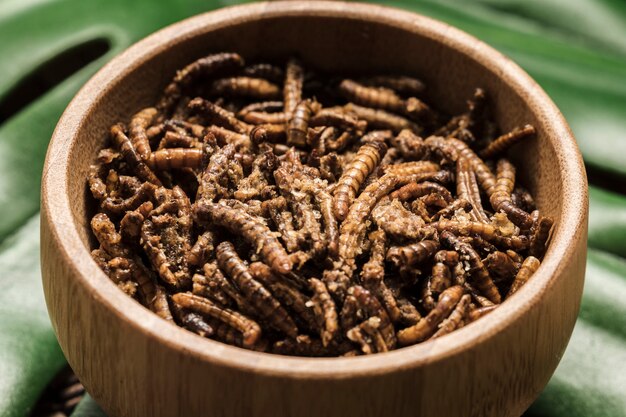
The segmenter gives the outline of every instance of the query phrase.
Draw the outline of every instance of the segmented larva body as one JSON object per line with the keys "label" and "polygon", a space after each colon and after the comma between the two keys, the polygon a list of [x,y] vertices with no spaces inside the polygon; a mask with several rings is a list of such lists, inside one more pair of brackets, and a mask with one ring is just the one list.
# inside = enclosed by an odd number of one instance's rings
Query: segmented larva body
{"label": "segmented larva body", "polygon": [[513,282],[509,291],[508,296],[512,295],[520,289],[530,278],[536,271],[540,265],[540,261],[536,257],[532,256],[528,256],[524,261],[521,266]]}
{"label": "segmented larva body", "polygon": [[238,133],[243,134],[250,132],[253,127],[238,119],[235,114],[221,107],[214,103],[199,97],[192,99],[188,104],[188,107],[192,110],[202,114],[204,116],[213,124],[230,129]]}
{"label": "segmented larva body", "polygon": [[304,71],[299,61],[293,58],[288,60],[286,67],[283,91],[284,112],[290,115],[294,111],[296,106],[302,101],[302,91],[304,79]]}
{"label": "segmented larva body", "polygon": [[508,249],[521,250],[528,248],[529,242],[527,237],[523,235],[502,236],[494,226],[490,224],[475,222],[461,222],[453,220],[441,219],[436,222],[429,224],[440,232],[448,231],[457,234],[468,236],[474,234],[478,235],[487,241],[497,245],[502,246]]}
{"label": "segmented larva body", "polygon": [[151,153],[147,162],[148,166],[152,169],[159,170],[166,170],[186,168],[197,169],[201,167],[203,157],[203,153],[202,149],[192,148],[164,148]]}
{"label": "segmented larva body", "polygon": [[317,278],[310,278],[308,282],[314,295],[311,300],[311,304],[320,324],[320,335],[322,342],[325,347],[328,346],[335,336],[339,328],[338,323],[338,319],[335,304],[325,284]]}
{"label": "segmented larva body", "polygon": [[262,78],[274,83],[282,83],[284,76],[283,70],[279,67],[268,63],[258,63],[256,64],[248,65],[243,69],[242,74],[249,77],[256,78]]}
{"label": "segmented larva body", "polygon": [[439,184],[433,182],[425,181],[420,183],[410,183],[391,193],[390,198],[394,199],[396,198],[402,201],[405,201],[424,196],[432,193],[440,195],[445,199],[447,203],[453,203],[453,198],[450,192],[446,188]]}
{"label": "segmented larva body", "polygon": [[518,127],[507,133],[500,136],[491,142],[487,147],[480,151],[480,156],[485,159],[492,158],[501,154],[518,142],[527,137],[535,134],[536,132],[535,128],[531,125],[526,125],[522,127]]}
{"label": "segmented larva body", "polygon": [[439,326],[439,328],[431,338],[437,338],[450,333],[458,328],[463,327],[464,323],[464,319],[467,317],[471,301],[471,296],[465,293],[461,298],[456,306],[448,318],[443,321]]}
{"label": "segmented larva body", "polygon": [[255,78],[244,76],[225,78],[214,81],[211,88],[211,93],[218,96],[237,97],[248,97],[263,100],[270,100],[280,98],[281,92],[279,86],[261,78]]}
{"label": "segmented larva body", "polygon": [[387,251],[386,260],[393,263],[396,267],[407,266],[415,266],[421,264],[433,256],[439,250],[439,243],[434,240],[425,240],[404,246],[393,246]]}
{"label": "segmented larva body", "polygon": [[481,292],[492,302],[498,304],[501,302],[501,297],[499,292],[483,263],[480,257],[472,247],[471,245],[462,241],[449,231],[445,231],[440,234],[440,240],[442,244],[459,252],[463,260],[467,261],[470,268],[469,272],[472,277],[473,281]]}
{"label": "segmented larva body", "polygon": [[386,87],[395,91],[398,93],[408,95],[419,95],[426,88],[423,82],[416,78],[407,76],[397,75],[380,75],[378,76],[374,76],[363,78],[360,80],[363,85],[370,86]]}
{"label": "segmented larva body", "polygon": [[369,107],[377,108],[399,113],[405,112],[405,101],[391,90],[387,88],[376,87],[367,87],[349,79],[344,79],[340,84],[338,88],[340,93],[349,100],[358,104]]}
{"label": "segmented larva body", "polygon": [[388,350],[395,348],[397,340],[394,327],[386,311],[375,296],[362,286],[356,285],[348,289],[348,294],[354,296],[360,308],[364,310],[369,317],[377,317],[380,321],[377,327],[381,333]]}
{"label": "segmented larva body", "polygon": [[369,127],[375,129],[387,129],[391,130],[395,133],[398,133],[406,129],[419,134],[422,130],[419,125],[404,117],[383,110],[360,106],[352,103],[348,103],[344,107],[346,111],[356,114],[359,119],[366,121]]}
{"label": "segmented larva body", "polygon": [[550,231],[552,227],[554,222],[551,217],[540,217],[535,227],[535,230],[530,240],[529,254],[536,257],[542,257],[545,253],[547,242],[549,238]]}
{"label": "segmented larva body", "polygon": [[226,308],[222,308],[205,298],[194,295],[190,293],[177,293],[172,296],[172,300],[181,307],[213,318],[222,322],[239,331],[243,336],[243,346],[250,348],[254,346],[261,337],[261,327],[254,321],[235,311]]}
{"label": "segmented larva body", "polygon": [[514,205],[511,200],[511,194],[515,185],[515,168],[507,159],[499,159],[497,166],[497,177],[493,192],[490,197],[490,202],[495,211],[503,211],[512,222],[521,228],[527,230],[532,226],[532,219],[529,214]]}
{"label": "segmented larva body", "polygon": [[282,113],[283,107],[284,106],[282,101],[264,101],[260,102],[257,102],[247,105],[238,111],[237,116],[240,118],[245,118],[246,115],[253,112],[266,113]]}
{"label": "segmented larva body", "polygon": [[423,341],[432,336],[435,332],[438,326],[445,318],[449,316],[462,297],[464,292],[462,287],[458,286],[454,286],[445,290],[440,296],[435,308],[430,311],[427,316],[423,318],[416,324],[410,327],[398,331],[397,336],[399,345],[404,346]]}
{"label": "segmented larva body", "polygon": [[278,329],[291,337],[296,337],[298,330],[294,322],[287,312],[266,288],[260,283],[253,278],[250,272],[235,250],[234,246],[230,242],[224,241],[217,246],[216,251],[216,256],[219,267],[231,278],[250,303],[262,317]]}
{"label": "segmented larva body", "polygon": [[149,107],[140,111],[133,116],[129,124],[129,134],[131,142],[139,155],[144,161],[149,158],[151,151],[149,140],[146,131],[156,116],[157,114],[157,108]]}
{"label": "segmented larva body", "polygon": [[309,121],[311,116],[319,106],[315,103],[308,100],[302,100],[295,108],[288,122],[287,135],[287,144],[302,147],[306,145],[307,141]]}
{"label": "segmented larva body", "polygon": [[323,109],[317,112],[314,116],[310,118],[309,126],[313,127],[324,126],[330,126],[342,129],[350,129],[354,130],[359,129],[363,129],[364,127],[359,125],[359,119],[352,113],[347,112],[340,108],[335,109]]}
{"label": "segmented larva body", "polygon": [[357,193],[363,182],[379,163],[388,148],[384,143],[375,141],[366,144],[360,147],[355,158],[349,163],[338,181],[338,184],[334,191],[334,208],[335,216],[340,220],[345,220],[349,209],[355,198]]}
{"label": "segmented larva body", "polygon": [[230,207],[226,204],[204,201],[195,204],[194,213],[200,220],[224,227],[234,233],[240,234],[245,239],[252,244],[261,255],[265,261],[274,271],[284,274],[290,272],[293,265],[288,255],[285,250],[269,228],[263,222],[242,210]]}
{"label": "segmented larva body", "polygon": [[111,134],[114,144],[123,156],[126,162],[133,170],[139,179],[150,182],[158,186],[162,185],[160,180],[156,176],[143,161],[134,148],[129,138],[125,134],[123,125],[117,124],[111,127]]}

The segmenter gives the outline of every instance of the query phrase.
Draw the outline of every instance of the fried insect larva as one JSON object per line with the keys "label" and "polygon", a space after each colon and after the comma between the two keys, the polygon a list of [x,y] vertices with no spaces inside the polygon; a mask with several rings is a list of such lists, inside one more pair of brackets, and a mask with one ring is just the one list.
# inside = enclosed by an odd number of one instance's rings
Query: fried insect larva
{"label": "fried insect larva", "polygon": [[421,264],[432,257],[436,253],[439,248],[439,243],[434,240],[425,240],[404,246],[393,246],[388,249],[386,256],[386,260],[393,263],[396,267],[407,266],[416,266]]}
{"label": "fried insect larva", "polygon": [[[144,249],[155,269],[164,282],[173,287],[178,289],[187,287],[190,281],[189,273],[184,255],[178,256],[168,257],[166,251],[173,250],[178,253],[184,248],[171,245],[167,245],[162,242],[162,236],[157,229],[157,227],[152,220],[147,219],[142,226],[141,235],[141,241]],[[169,225],[163,226],[162,229],[168,229]],[[173,258],[178,262],[172,262],[169,258]],[[170,234],[166,230],[165,233]]]}
{"label": "fried insect larva", "polygon": [[210,123],[233,130],[238,133],[243,134],[250,132],[252,126],[238,119],[235,114],[221,107],[216,104],[202,98],[198,97],[191,100],[188,104],[189,109],[202,114]]}
{"label": "fried insect larva", "polygon": [[122,244],[122,236],[117,232],[114,224],[106,214],[102,213],[98,213],[91,219],[91,228],[102,249],[112,257],[128,257],[129,253],[128,249]]}
{"label": "fried insect larva", "polygon": [[510,296],[519,290],[529,279],[536,271],[540,265],[540,261],[536,257],[532,256],[528,256],[524,261],[521,266],[512,284],[507,296]]}
{"label": "fried insect larva", "polygon": [[469,323],[473,322],[486,315],[494,310],[499,306],[497,305],[490,305],[492,306],[488,306],[480,307],[469,312],[467,319]]}
{"label": "fried insect larva", "polygon": [[287,208],[287,202],[285,198],[281,196],[277,197],[277,198],[264,202],[263,205],[267,211],[269,216],[275,224],[287,251],[291,253],[297,251],[299,246],[298,237],[293,225],[293,215]]}
{"label": "fried insect larva", "polygon": [[172,303],[172,307],[171,310],[176,319],[177,324],[188,330],[189,330],[203,337],[211,337],[214,333],[214,329],[206,322],[202,316],[196,313],[186,311],[175,303]]}
{"label": "fried insect larva", "polygon": [[153,209],[153,203],[147,200],[134,210],[131,211],[127,211],[120,221],[120,233],[124,241],[130,244],[134,245],[138,244],[141,233],[141,227],[145,219]]}
{"label": "fried insect larva", "polygon": [[262,78],[255,78],[244,76],[238,76],[216,80],[212,83],[211,90],[211,94],[219,96],[238,97],[248,97],[261,100],[270,100],[279,98],[281,91],[277,85]]}
{"label": "fried insect larva", "polygon": [[263,101],[261,102],[256,102],[245,106],[237,112],[237,116],[243,119],[247,114],[255,112],[266,113],[282,113],[283,107],[284,106],[282,101]]}
{"label": "fried insect larva", "polygon": [[113,125],[110,131],[114,144],[123,156],[126,162],[141,180],[151,182],[157,186],[161,186],[161,182],[143,161],[133,146],[130,140],[125,134],[123,125],[119,124]]}
{"label": "fried insect larva", "polygon": [[402,129],[397,135],[391,139],[391,145],[398,150],[400,156],[406,160],[414,160],[421,159],[425,152],[422,138],[409,129]]}
{"label": "fried insect larva", "polygon": [[178,71],[169,85],[165,88],[163,97],[159,101],[157,108],[164,114],[169,114],[179,101],[185,91],[183,91],[199,78],[208,78],[218,74],[236,70],[242,67],[244,63],[243,59],[239,54],[233,53],[219,53],[206,56],[195,61]]}
{"label": "fried insect larva", "polygon": [[[287,135],[287,131],[284,125],[268,124],[263,124],[265,125],[260,125],[253,128],[250,133],[250,137],[251,141],[255,144],[268,143],[276,143],[285,142]],[[276,151],[274,148],[274,154]]]}
{"label": "fried insect larva", "polygon": [[430,289],[436,296],[452,285],[451,274],[450,268],[446,264],[442,262],[436,262],[432,268],[432,274],[430,280]]}
{"label": "fried insect larva", "polygon": [[389,350],[379,329],[381,321],[379,317],[371,317],[346,332],[346,337],[350,340],[360,345],[362,352],[366,354],[371,354],[379,352],[385,352]]}
{"label": "fried insect larva", "polygon": [[272,269],[278,273],[285,274],[291,271],[292,267],[292,262],[282,246],[267,225],[258,218],[254,217],[242,210],[230,207],[222,203],[215,203],[208,201],[197,202],[194,206],[194,214],[201,222],[208,222],[225,228],[234,233],[240,234],[244,239],[251,243],[258,253],[259,252],[265,261]]}
{"label": "fried insect larva", "polygon": [[252,143],[250,137],[246,134],[240,134],[224,128],[217,126],[211,126],[207,128],[207,133],[212,134],[216,138],[217,142],[220,146],[231,144],[237,149],[247,149],[251,148]]}
{"label": "fried insect larva", "polygon": [[287,144],[294,146],[303,147],[306,145],[308,132],[309,120],[311,116],[320,107],[317,103],[310,100],[303,100],[297,105],[292,113],[290,113],[287,130]]}
{"label": "fried insect larva", "polygon": [[505,151],[521,140],[536,133],[535,128],[531,125],[528,124],[522,127],[518,127],[507,133],[500,136],[491,142],[487,147],[480,151],[480,156],[485,159],[488,159],[497,156]]}
{"label": "fried insect larva", "polygon": [[468,294],[464,294],[461,298],[456,306],[448,318],[443,321],[439,326],[439,328],[432,337],[434,339],[450,333],[455,330],[459,328],[463,327],[465,317],[467,317],[471,301],[471,296]]}
{"label": "fried insect larva", "polygon": [[453,200],[451,193],[444,187],[439,184],[427,181],[419,183],[410,183],[389,194],[391,199],[398,199],[402,201],[406,201],[427,195],[428,194],[434,193],[439,195],[445,199],[446,203],[451,204]]}
{"label": "fried insect larva", "polygon": [[397,176],[386,174],[366,187],[351,206],[347,216],[341,225],[339,241],[339,248],[338,252],[341,259],[348,261],[353,260],[357,255],[361,253],[361,245],[367,228],[365,221],[379,200],[384,197],[396,187],[399,181]]}
{"label": "fried insect larva", "polygon": [[527,231],[532,225],[532,220],[529,214],[512,204],[511,198],[511,194],[514,188],[515,182],[515,167],[507,159],[499,159],[497,166],[497,172],[496,183],[490,198],[490,202],[493,208],[496,212],[501,211],[505,213],[512,223]]}
{"label": "fried insect larva", "polygon": [[375,296],[362,286],[356,285],[348,289],[348,294],[354,296],[359,306],[370,318],[376,317],[380,320],[377,326],[376,326],[380,333],[388,350],[395,348],[397,340],[394,327],[386,311]]}
{"label": "fried insect larva", "polygon": [[434,162],[428,161],[410,161],[412,162],[397,163],[383,167],[385,173],[393,174],[400,176],[409,176],[421,174],[426,173],[431,173],[440,170],[440,166]]}
{"label": "fried insect larva", "polygon": [[533,198],[531,194],[523,187],[517,186],[513,191],[511,195],[511,202],[517,207],[529,213],[535,210],[536,206]]}
{"label": "fried insect larva", "polygon": [[376,87],[368,87],[349,79],[344,79],[338,86],[339,92],[350,101],[369,107],[378,108],[388,110],[395,112],[402,113],[405,105],[402,99],[391,90],[387,88]]}
{"label": "fried insect larva", "polygon": [[147,161],[147,165],[152,169],[161,170],[161,171],[175,169],[188,168],[197,169],[201,167],[203,156],[203,152],[201,149],[193,148],[165,148],[156,151],[150,154]]}
{"label": "fried insect larva", "polygon": [[255,64],[249,65],[242,70],[242,74],[249,77],[256,78],[262,78],[274,83],[279,83],[283,81],[284,75],[282,69],[274,65],[267,63],[259,63]]}
{"label": "fried insect larva", "polygon": [[465,236],[469,236],[473,234],[478,235],[487,241],[507,249],[520,250],[527,249],[529,244],[528,239],[525,235],[520,235],[502,236],[496,227],[490,224],[469,221],[465,222],[456,221],[456,220],[441,219],[436,222],[429,224],[440,232],[447,231]]}
{"label": "fried insect larva", "polygon": [[469,269],[469,273],[473,281],[480,291],[484,295],[491,301],[496,304],[501,303],[501,297],[499,292],[483,263],[480,257],[472,247],[471,245],[462,241],[449,231],[443,231],[440,235],[440,240],[442,244],[459,252],[462,260],[467,262]]}
{"label": "fried insect larva", "polygon": [[514,277],[519,269],[519,265],[516,265],[512,258],[505,253],[500,251],[494,251],[488,255],[484,261],[485,265],[492,276],[500,281]]}
{"label": "fried insect larva", "polygon": [[240,117],[244,121],[255,125],[266,124],[286,124],[289,120],[289,114],[283,112],[277,113],[271,113],[255,111],[251,111]]}
{"label": "fried insect larva", "polygon": [[339,328],[338,323],[338,319],[335,304],[325,284],[317,278],[310,278],[308,281],[311,288],[314,294],[310,302],[313,309],[318,320],[320,331],[320,336],[324,347],[328,346],[335,337]]}
{"label": "fried insect larva", "polygon": [[407,76],[397,75],[380,75],[376,76],[371,76],[360,79],[360,81],[364,86],[385,87],[393,90],[398,93],[412,96],[421,94],[425,87],[422,81],[416,78]]}
{"label": "fried insect larva", "polygon": [[427,316],[423,318],[416,324],[410,327],[401,330],[397,332],[398,343],[401,347],[417,343],[426,340],[434,334],[438,326],[445,318],[449,316],[462,297],[464,292],[462,287],[458,286],[454,286],[445,290],[440,296],[435,308],[429,312]]}
{"label": "fried insect larva", "polygon": [[487,223],[488,219],[483,210],[478,188],[476,185],[476,180],[474,172],[471,170],[469,161],[463,157],[459,157],[456,162],[457,194],[459,198],[469,202],[471,205],[470,215],[473,220],[478,222]]}
{"label": "fried insect larva", "polygon": [[254,278],[270,289],[274,296],[286,307],[295,313],[297,317],[303,320],[309,330],[315,331],[319,330],[317,320],[312,308],[307,306],[310,300],[308,296],[299,291],[288,279],[281,279],[276,276],[267,265],[260,262],[254,262],[249,267],[250,272]]}
{"label": "fried insect larva", "polygon": [[258,323],[235,311],[226,308],[222,308],[205,298],[194,295],[190,293],[177,293],[172,296],[172,300],[181,307],[213,318],[227,324],[242,333],[243,337],[243,346],[250,348],[254,346],[261,336],[261,328]]}
{"label": "fried insect larva", "polygon": [[345,112],[343,108],[333,109],[326,108],[319,111],[309,119],[309,126],[313,127],[324,126],[331,126],[340,129],[364,130],[364,126],[359,126],[359,120],[354,113]]}
{"label": "fried insect larva", "polygon": [[348,165],[338,181],[338,184],[334,191],[334,208],[335,216],[340,220],[344,220],[348,213],[350,206],[354,200],[361,185],[366,178],[376,167],[387,150],[387,146],[382,142],[375,141],[362,145],[359,150],[356,156]]}
{"label": "fried insect larva", "polygon": [[140,111],[133,116],[129,124],[129,134],[131,142],[133,146],[139,155],[144,161],[147,160],[151,152],[149,140],[146,133],[146,129],[150,126],[157,114],[157,108],[149,107]]}
{"label": "fried insect larva", "polygon": [[227,176],[228,166],[236,151],[235,145],[229,144],[217,150],[212,154],[206,167],[203,173],[199,175],[199,185],[196,197],[196,201],[205,200],[213,200],[219,197],[225,197],[229,195],[229,191],[223,184],[223,179]]}
{"label": "fried insect larva", "polygon": [[390,113],[384,110],[374,109],[367,107],[363,107],[352,103],[348,103],[344,107],[346,111],[356,114],[359,119],[366,121],[369,127],[375,129],[389,129],[396,133],[398,133],[406,129],[419,134],[422,130],[417,124],[404,117]]}
{"label": "fried insect larva", "polygon": [[144,182],[135,192],[133,195],[125,199],[110,197],[105,198],[101,203],[101,206],[103,210],[111,214],[120,215],[128,211],[132,211],[136,209],[144,203],[154,198],[155,192],[157,186],[148,182]]}
{"label": "fried insect larva", "polygon": [[469,162],[479,184],[482,189],[483,189],[489,198],[493,192],[496,181],[495,177],[487,165],[471,150],[467,144],[459,140],[451,138],[446,140],[450,145],[456,149],[459,154],[459,157],[465,158]]}
{"label": "fried insect larva", "polygon": [[293,113],[296,107],[302,100],[302,91],[304,79],[304,71],[301,64],[298,60],[292,58],[288,60],[286,65],[285,76],[283,91],[284,112],[288,114]]}
{"label": "fried insect larva", "polygon": [[216,240],[214,231],[207,230],[198,236],[196,243],[190,249],[186,256],[189,264],[197,266],[202,266],[212,257],[215,249],[215,242]]}
{"label": "fried insect larva", "polygon": [[[167,149],[172,148],[202,148],[202,143],[187,134],[183,134],[176,132],[167,131],[159,143],[157,150]],[[150,162],[150,159],[147,160]]]}
{"label": "fried insect larva", "polygon": [[540,217],[538,221],[534,227],[535,229],[530,239],[529,254],[535,257],[541,257],[545,254],[546,247],[550,232],[552,228],[554,222],[551,217]]}
{"label": "fried insect larva", "polygon": [[231,278],[246,298],[249,303],[253,306],[260,316],[277,329],[294,338],[298,333],[297,327],[287,312],[280,303],[264,286],[253,278],[250,272],[235,250],[234,246],[230,242],[224,241],[217,246],[216,251],[216,256],[219,267]]}

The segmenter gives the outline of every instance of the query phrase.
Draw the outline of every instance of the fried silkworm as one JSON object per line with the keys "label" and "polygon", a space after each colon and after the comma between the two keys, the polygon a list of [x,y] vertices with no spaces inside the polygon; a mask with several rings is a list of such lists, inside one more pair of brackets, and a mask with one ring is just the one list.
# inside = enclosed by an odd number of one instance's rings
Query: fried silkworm
{"label": "fried silkworm", "polygon": [[262,78],[255,78],[244,76],[219,79],[213,82],[211,88],[211,94],[232,97],[249,97],[261,100],[268,100],[275,99],[280,97],[280,90],[278,86]]}
{"label": "fried silkworm", "polygon": [[540,266],[540,262],[536,257],[532,256],[528,256],[524,261],[521,266],[513,282],[509,291],[508,296],[512,295],[520,289],[522,285],[526,283],[539,267]]}
{"label": "fried silkworm", "polygon": [[297,327],[287,312],[282,306],[264,286],[253,278],[250,272],[237,253],[234,247],[230,242],[224,241],[217,246],[216,251],[216,256],[219,267],[231,278],[250,303],[262,318],[269,322],[272,326],[290,336],[295,338],[298,333]]}
{"label": "fried silkworm", "polygon": [[261,336],[261,328],[257,323],[241,314],[226,308],[222,308],[205,298],[194,295],[190,293],[177,293],[172,296],[173,302],[184,308],[198,313],[204,315],[212,317],[228,325],[242,333],[244,346],[251,347],[258,341]]}
{"label": "fried silkworm", "polygon": [[405,75],[347,74],[338,77],[305,67],[299,60],[245,65],[240,55],[225,53],[203,57],[179,71],[158,100],[112,126],[106,147],[99,150],[87,174],[88,189],[96,204],[92,204],[93,259],[119,289],[161,317],[207,338],[257,351],[303,356],[353,356],[382,352],[444,335],[488,313],[526,282],[547,248],[553,221],[538,211],[530,193],[516,182],[514,164],[499,156],[519,150],[514,144],[535,132],[530,124],[497,137],[498,127],[486,92],[478,87],[461,114],[441,115],[422,100],[423,82]]}
{"label": "fried silkworm", "polygon": [[398,331],[397,336],[399,345],[404,346],[416,343],[424,340],[432,336],[435,332],[438,326],[453,310],[459,302],[463,295],[463,288],[459,286],[454,286],[445,290],[440,296],[435,308],[429,312],[427,316],[423,318],[416,324],[410,327]]}
{"label": "fried silkworm", "polygon": [[505,151],[521,140],[536,133],[535,128],[531,125],[526,125],[522,127],[518,127],[507,133],[500,136],[491,142],[487,147],[480,151],[480,156],[485,159],[488,159],[497,156]]}
{"label": "fried silkworm", "polygon": [[229,230],[233,233],[239,233],[245,239],[254,245],[255,249],[259,251],[268,265],[275,271],[279,273],[288,273],[292,268],[292,263],[289,258],[283,247],[270,230],[263,222],[243,211],[228,206],[222,203],[215,203],[207,201],[194,203],[194,214],[201,221],[209,221],[214,224],[221,226]]}
{"label": "fried silkworm", "polygon": [[355,158],[350,163],[346,168],[338,181],[338,184],[334,191],[334,213],[339,220],[345,220],[350,206],[354,200],[361,185],[366,178],[376,167],[387,150],[387,147],[384,142],[374,141],[365,144],[360,147]]}
{"label": "fried silkworm", "polygon": [[469,269],[469,273],[479,290],[491,301],[496,304],[501,303],[501,297],[499,292],[483,263],[479,256],[471,245],[462,241],[448,231],[445,231],[440,234],[440,239],[442,244],[459,252],[462,259],[468,263]]}

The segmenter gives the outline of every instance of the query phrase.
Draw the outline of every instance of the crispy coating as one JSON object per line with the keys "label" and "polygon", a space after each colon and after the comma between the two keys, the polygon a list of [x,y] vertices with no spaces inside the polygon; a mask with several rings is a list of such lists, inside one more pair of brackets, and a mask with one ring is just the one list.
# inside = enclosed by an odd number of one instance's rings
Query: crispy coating
{"label": "crispy coating", "polygon": [[310,287],[314,294],[311,299],[311,303],[319,324],[321,340],[324,346],[328,346],[335,337],[339,328],[336,307],[334,302],[325,284],[321,280],[314,278],[310,278],[308,282]]}
{"label": "crispy coating", "polygon": [[535,257],[541,257],[544,255],[551,230],[554,222],[551,217],[540,217],[537,223],[534,227],[534,231],[531,237],[530,241],[529,254]]}
{"label": "crispy coating", "polygon": [[478,235],[487,241],[507,249],[522,250],[528,248],[529,244],[528,238],[524,235],[519,235],[503,236],[499,229],[492,225],[469,221],[462,222],[454,220],[440,219],[439,221],[431,223],[430,226],[435,227],[439,232],[449,231],[456,234],[467,236],[474,234]]}
{"label": "crispy coating", "polygon": [[280,243],[264,222],[239,209],[230,207],[227,204],[205,201],[194,204],[194,214],[199,221],[204,222],[208,222],[223,227],[232,232],[240,235],[251,244],[261,255],[265,261],[272,269],[278,273],[287,273],[291,271],[293,265],[287,253]]}
{"label": "crispy coating", "polygon": [[217,125],[234,131],[238,133],[243,134],[250,132],[252,126],[238,119],[235,114],[221,107],[216,104],[202,98],[198,97],[192,100],[188,103],[188,107],[192,110],[203,115],[209,123]]}
{"label": "crispy coating", "polygon": [[298,60],[292,58],[287,61],[283,91],[284,112],[288,114],[293,113],[296,107],[302,100],[302,91],[304,79],[304,71],[301,64]]}
{"label": "crispy coating", "polygon": [[146,129],[150,126],[157,114],[157,108],[149,107],[140,111],[132,117],[129,126],[129,134],[131,142],[139,155],[144,161],[147,160],[151,152],[149,140],[146,133]]}
{"label": "crispy coating", "polygon": [[422,240],[422,241],[404,246],[393,246],[388,249],[386,256],[386,260],[393,263],[396,267],[407,266],[416,266],[422,264],[433,256],[439,248],[439,243],[434,240]]}
{"label": "crispy coating", "polygon": [[422,131],[421,127],[412,121],[404,117],[383,110],[360,106],[349,102],[345,107],[346,111],[356,114],[359,119],[366,121],[369,127],[375,129],[387,129],[391,130],[395,133],[398,133],[406,129],[418,134]]}
{"label": "crispy coating", "polygon": [[450,333],[455,330],[459,328],[464,326],[464,319],[467,317],[471,301],[471,296],[465,293],[461,298],[456,306],[448,318],[443,321],[439,326],[439,328],[436,332],[431,338],[437,338]]}
{"label": "crispy coating", "polygon": [[358,305],[365,313],[369,318],[378,317],[378,325],[375,327],[379,330],[386,347],[385,351],[395,348],[397,341],[394,327],[386,311],[376,297],[363,287],[358,285],[354,285],[348,290],[348,294],[354,296]]}
{"label": "crispy coating", "polygon": [[126,162],[133,170],[136,176],[142,180],[150,182],[157,186],[161,186],[161,182],[148,166],[144,162],[133,146],[130,140],[125,134],[123,125],[117,124],[112,127],[110,132],[114,143],[117,148],[123,156]]}
{"label": "crispy coating", "polygon": [[424,220],[419,216],[406,209],[399,200],[385,199],[375,206],[372,212],[371,217],[378,227],[394,238],[419,239],[424,239],[430,237],[434,234],[434,229],[425,225]]}
{"label": "crispy coating", "polygon": [[361,185],[367,177],[377,166],[387,150],[387,146],[382,142],[375,141],[365,144],[360,147],[355,158],[347,166],[339,180],[333,194],[334,202],[334,212],[336,217],[340,220],[344,220],[348,213],[350,206],[353,202]]}
{"label": "crispy coating", "polygon": [[499,159],[497,166],[497,177],[493,192],[490,197],[490,203],[495,211],[503,211],[512,222],[523,229],[529,229],[532,225],[532,220],[529,214],[514,205],[511,200],[511,194],[515,185],[515,168],[512,163],[505,159]]}
{"label": "crispy coating", "polygon": [[398,199],[402,201],[405,201],[424,196],[433,193],[440,195],[445,199],[447,203],[452,203],[453,199],[452,194],[446,188],[439,184],[427,181],[419,183],[410,183],[404,186],[390,194],[390,199]]}

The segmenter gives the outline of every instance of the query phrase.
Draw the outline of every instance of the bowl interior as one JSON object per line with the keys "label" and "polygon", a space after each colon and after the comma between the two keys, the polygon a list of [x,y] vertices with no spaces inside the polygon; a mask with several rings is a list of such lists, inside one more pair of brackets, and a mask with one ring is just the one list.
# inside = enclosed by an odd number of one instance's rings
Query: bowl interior
{"label": "bowl interior", "polygon": [[[520,180],[533,194],[543,214],[554,216],[557,226],[554,236],[561,240],[561,249],[573,235],[563,235],[563,217],[568,215],[563,205],[563,187],[574,185],[584,187],[584,177],[580,171],[580,160],[568,130],[558,111],[540,89],[510,61],[472,38],[442,24],[411,14],[397,12],[402,18],[388,16],[383,8],[354,7],[353,14],[338,16],[332,5],[303,11],[296,5],[275,11],[270,4],[257,6],[259,14],[221,12],[221,16],[211,19],[194,18],[153,35],[123,54],[106,67],[88,86],[91,95],[87,98],[84,92],[76,100],[88,99],[84,113],[70,116],[80,118],[73,137],[64,139],[69,145],[68,170],[64,181],[73,222],[87,257],[93,246],[89,225],[92,208],[86,184],[88,168],[107,138],[108,128],[117,121],[128,121],[130,115],[143,107],[153,104],[177,69],[210,52],[237,51],[248,60],[282,58],[297,55],[309,66],[322,70],[355,73],[396,73],[418,76],[427,86],[425,100],[451,115],[463,111],[475,87],[482,87],[487,91],[499,126],[504,131],[525,123],[534,124],[538,131],[537,137],[513,149]],[[563,133],[572,161],[568,162],[555,134]],[[568,185],[566,163],[573,163],[575,180]],[[550,247],[546,259],[557,249]],[[103,272],[97,279],[108,281]],[[97,271],[94,262],[90,270]]]}

